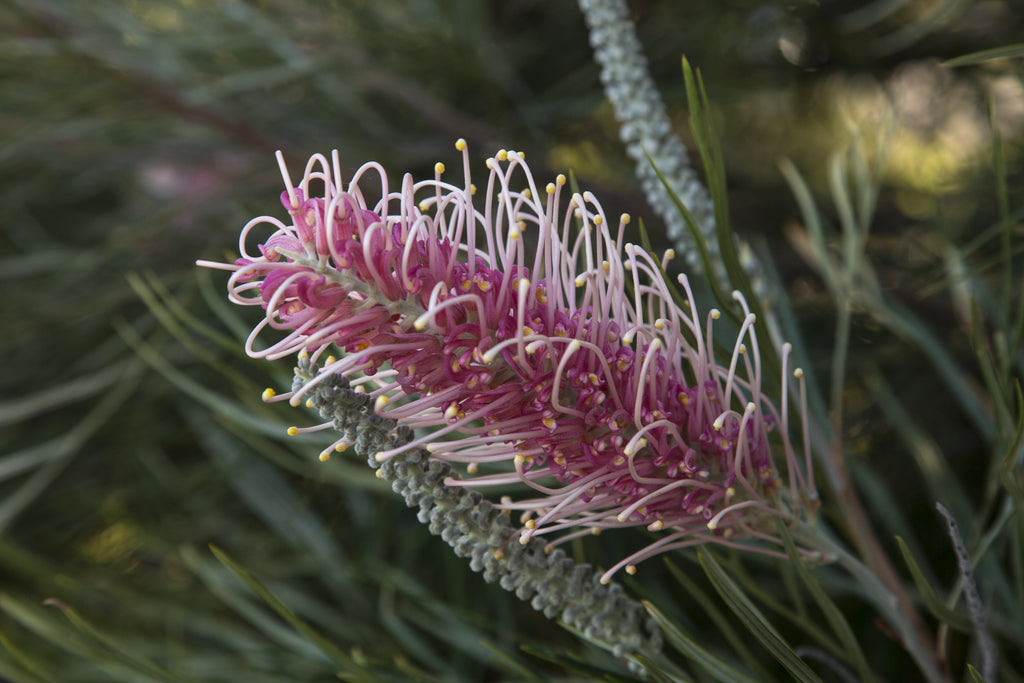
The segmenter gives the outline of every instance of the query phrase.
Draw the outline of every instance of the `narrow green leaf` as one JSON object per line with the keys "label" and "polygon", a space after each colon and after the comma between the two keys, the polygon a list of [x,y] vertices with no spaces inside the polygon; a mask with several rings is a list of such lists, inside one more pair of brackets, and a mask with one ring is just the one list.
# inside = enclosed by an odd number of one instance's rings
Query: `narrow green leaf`
{"label": "narrow green leaf", "polygon": [[639,654],[632,656],[632,659],[641,665],[646,673],[648,678],[656,683],[692,683],[692,680],[677,672],[670,672],[663,669],[659,664],[649,657]]}
{"label": "narrow green leaf", "polygon": [[218,560],[292,627],[346,674],[361,674],[364,680],[380,680],[375,676],[358,666],[349,655],[319,634],[315,629],[299,617],[282,603],[255,577],[216,546],[210,544],[210,550]]}
{"label": "narrow green leaf", "polygon": [[781,520],[777,520],[777,529],[791,561],[791,565],[818,605],[843,648],[849,660],[858,671],[862,681],[868,682],[877,680],[870,668],[854,632],[840,609],[824,590],[800,553],[786,524]]}
{"label": "narrow green leaf", "polygon": [[738,586],[727,574],[722,567],[706,550],[698,551],[698,558],[702,567],[718,593],[755,637],[796,680],[805,683],[821,683],[820,679],[794,651]]}
{"label": "narrow green leaf", "polygon": [[14,645],[4,634],[0,631],[0,645],[10,658],[11,662],[18,667],[17,672],[9,668],[3,674],[15,681],[31,681],[35,683],[59,683],[58,681],[39,669],[37,663],[32,660],[31,656],[27,655]]}
{"label": "narrow green leaf", "polygon": [[520,662],[514,657],[492,641],[486,638],[482,638],[477,642],[490,653],[490,660],[493,664],[512,676],[517,680],[524,681],[543,681],[544,679],[535,672]]}
{"label": "narrow green leaf", "polygon": [[969,618],[965,615],[955,612],[946,605],[926,578],[918,565],[905,541],[897,535],[896,540],[920,595],[924,605],[934,617],[963,633],[972,633],[972,626]]}
{"label": "narrow green leaf", "polygon": [[987,683],[985,678],[973,665],[969,664],[967,666],[971,679],[975,683]]}
{"label": "narrow green leaf", "polygon": [[1018,43],[979,51],[944,61],[942,65],[948,67],[958,67],[976,64],[997,59],[1024,57],[1024,43]]}
{"label": "narrow green leaf", "polygon": [[681,630],[649,601],[643,601],[643,605],[661,629],[669,643],[696,665],[723,683],[757,683],[762,678],[754,678],[737,670],[698,644]]}
{"label": "narrow green leaf", "polygon": [[713,623],[715,631],[723,637],[732,649],[755,675],[759,680],[767,680],[769,676],[751,652],[746,641],[739,636],[733,626],[718,607],[710,594],[698,588],[697,584],[681,569],[669,560],[665,560],[669,570],[685,592],[699,603],[701,607]]}
{"label": "narrow green leaf", "polygon": [[156,680],[171,683],[188,683],[188,680],[162,668],[135,652],[132,648],[113,637],[98,630],[82,617],[71,607],[55,599],[48,599],[43,604],[56,607],[64,614],[75,628],[96,643],[101,645],[113,655],[114,660],[130,669]]}

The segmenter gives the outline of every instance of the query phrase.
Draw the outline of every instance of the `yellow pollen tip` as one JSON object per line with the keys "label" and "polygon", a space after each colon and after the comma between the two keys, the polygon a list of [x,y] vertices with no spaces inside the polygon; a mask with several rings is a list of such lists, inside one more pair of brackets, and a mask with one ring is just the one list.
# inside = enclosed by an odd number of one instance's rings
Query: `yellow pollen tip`
{"label": "yellow pollen tip", "polygon": [[556,178],[556,184],[560,186],[565,184],[566,182],[566,176],[563,174],[559,174]]}
{"label": "yellow pollen tip", "polygon": [[548,183],[545,189],[547,194],[549,195],[553,195],[556,189],[556,187],[554,183]]}
{"label": "yellow pollen tip", "polygon": [[625,225],[628,225],[631,221],[631,216],[627,213],[623,213],[620,217],[620,222]]}
{"label": "yellow pollen tip", "polygon": [[602,533],[602,529],[598,527],[593,527],[590,532],[592,536],[597,536],[601,534]]}
{"label": "yellow pollen tip", "polygon": [[793,373],[793,376],[798,379],[802,378],[804,375],[804,371],[800,368],[796,368]]}
{"label": "yellow pollen tip", "polygon": [[299,428],[295,426],[292,426],[287,429],[287,434],[290,436],[295,436],[300,433],[299,432]]}
{"label": "yellow pollen tip", "polygon": [[468,474],[476,474],[478,471],[478,464],[474,462],[475,463],[469,463],[466,470]]}
{"label": "yellow pollen tip", "polygon": [[606,585],[611,582],[611,578],[609,577],[602,576],[600,579],[600,583],[603,585]]}
{"label": "yellow pollen tip", "polygon": [[319,460],[322,462],[327,462],[330,458],[331,457],[329,453],[324,452],[319,454]]}
{"label": "yellow pollen tip", "polygon": [[525,188],[521,193],[522,196],[527,199],[531,198],[531,192],[529,188]]}
{"label": "yellow pollen tip", "polygon": [[599,226],[603,224],[603,217],[599,215],[595,216],[593,220],[594,224]]}
{"label": "yellow pollen tip", "polygon": [[740,344],[738,351],[741,354],[745,354],[747,351],[745,344]]}
{"label": "yellow pollen tip", "polygon": [[664,529],[664,522],[661,520],[657,520],[647,527],[649,531],[659,531]]}
{"label": "yellow pollen tip", "polygon": [[710,312],[710,316],[712,320],[717,320],[720,318],[721,314],[719,310],[717,309],[712,309]]}
{"label": "yellow pollen tip", "polygon": [[329,355],[325,361],[325,365],[330,365],[335,363],[336,359],[333,355]]}
{"label": "yellow pollen tip", "polygon": [[437,162],[434,167],[435,173],[439,174],[443,174],[445,171],[445,166],[442,162]]}
{"label": "yellow pollen tip", "polygon": [[419,202],[417,206],[420,212],[425,212],[429,209],[429,204],[427,200],[423,200]]}
{"label": "yellow pollen tip", "polygon": [[664,254],[664,258],[667,260],[671,260],[675,258],[675,251],[672,249],[667,249]]}
{"label": "yellow pollen tip", "polygon": [[375,470],[375,474],[376,478],[381,479],[383,479],[383,476],[382,469],[379,468]]}
{"label": "yellow pollen tip", "polygon": [[268,401],[276,396],[276,392],[271,388],[266,388],[262,393],[262,401]]}
{"label": "yellow pollen tip", "polygon": [[455,143],[456,150],[460,151],[465,151],[467,147],[467,143],[465,139],[459,138]]}
{"label": "yellow pollen tip", "polygon": [[535,520],[531,519],[530,519],[525,522],[524,526],[528,529],[532,530],[536,529],[537,525]]}
{"label": "yellow pollen tip", "polygon": [[307,359],[309,358],[309,354],[307,350],[304,349],[300,351],[298,355],[298,359]]}
{"label": "yellow pollen tip", "polygon": [[335,451],[339,453],[345,452],[347,450],[347,446],[343,443],[338,443],[334,448]]}
{"label": "yellow pollen tip", "polygon": [[507,161],[508,157],[508,151],[503,149],[498,152],[496,158],[500,161]]}
{"label": "yellow pollen tip", "polygon": [[310,409],[314,407],[312,399],[308,399],[305,403],[305,407]]}
{"label": "yellow pollen tip", "polygon": [[384,395],[377,396],[374,406],[376,411],[381,411],[388,404],[389,400],[388,396]]}
{"label": "yellow pollen tip", "polygon": [[718,521],[715,519],[713,519],[707,523],[707,528],[712,531],[716,529],[718,525]]}
{"label": "yellow pollen tip", "polygon": [[503,551],[499,549],[499,550],[494,551],[493,555],[494,559],[498,560],[502,560],[505,556]]}
{"label": "yellow pollen tip", "polygon": [[636,566],[632,564],[628,564],[630,565],[626,565],[625,570],[627,574],[631,575],[635,575],[637,570]]}
{"label": "yellow pollen tip", "polygon": [[470,188],[471,195],[475,195],[477,193],[477,189],[475,185],[476,184],[472,184],[471,183]]}
{"label": "yellow pollen tip", "polygon": [[374,456],[374,459],[378,462],[383,462],[388,459],[387,458],[384,452],[380,451],[381,452],[377,452]]}

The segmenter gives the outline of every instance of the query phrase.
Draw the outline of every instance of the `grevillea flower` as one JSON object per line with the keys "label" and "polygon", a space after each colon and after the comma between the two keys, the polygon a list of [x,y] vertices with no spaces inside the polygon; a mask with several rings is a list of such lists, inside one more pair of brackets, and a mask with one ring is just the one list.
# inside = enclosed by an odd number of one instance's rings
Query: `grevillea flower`
{"label": "grevillea flower", "polygon": [[[232,302],[262,306],[267,313],[245,343],[249,355],[274,359],[299,354],[317,364],[319,372],[287,395],[264,394],[266,400],[289,399],[295,405],[323,379],[339,374],[373,399],[377,413],[414,430],[412,439],[375,454],[380,464],[411,449],[425,449],[431,457],[464,469],[465,478],[450,477],[446,485],[498,490],[497,509],[520,512],[518,541],[544,538],[550,548],[571,538],[608,529],[643,526],[661,537],[609,569],[602,578],[666,550],[709,542],[741,547],[772,538],[772,517],[792,515],[814,490],[809,458],[802,472],[788,434],[788,394],[783,390],[779,409],[761,393],[762,371],[754,317],[741,294],[734,294],[741,321],[727,362],[716,361],[713,329],[719,310],[701,316],[685,275],[675,293],[663,275],[667,262],[626,241],[630,220],[625,214],[612,224],[592,193],[568,193],[564,175],[540,188],[520,153],[503,150],[487,161],[488,183],[479,196],[470,180],[468,150],[459,140],[465,170],[462,184],[446,183],[443,164],[436,165],[434,178],[417,182],[407,175],[398,191],[391,191],[384,168],[369,162],[343,183],[338,157],[312,156],[297,188],[278,155],[286,187],[281,196],[289,221],[260,216],[243,228],[235,264],[200,263],[232,271],[228,286]],[[273,233],[252,252],[248,246],[258,228],[270,227]],[[782,348],[782,387],[788,384],[789,345]],[[789,486],[784,488],[775,460],[787,463]],[[369,203],[362,188],[379,187],[380,199]]]}

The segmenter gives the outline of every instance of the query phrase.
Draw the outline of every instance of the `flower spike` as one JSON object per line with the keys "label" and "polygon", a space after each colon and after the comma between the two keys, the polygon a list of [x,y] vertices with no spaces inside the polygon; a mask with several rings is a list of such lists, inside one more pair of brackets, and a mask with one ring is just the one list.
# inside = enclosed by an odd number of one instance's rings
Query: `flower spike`
{"label": "flower spike", "polygon": [[[721,366],[715,356],[712,329],[719,311],[701,316],[685,276],[679,277],[686,307],[679,307],[662,273],[670,254],[660,258],[625,240],[629,216],[612,223],[592,193],[566,193],[564,175],[545,185],[536,182],[521,153],[504,149],[485,163],[490,172],[482,193],[471,183],[468,146],[457,141],[465,169],[463,186],[450,184],[440,163],[430,179],[417,181],[407,174],[394,192],[379,164],[366,164],[342,184],[337,153],[313,156],[296,186],[281,165],[286,188],[281,197],[291,223],[265,216],[243,228],[240,258],[232,264],[199,263],[230,271],[229,298],[238,304],[262,306],[267,313],[245,343],[249,355],[273,359],[303,353],[319,369],[289,393],[265,398],[299,403],[325,379],[340,375],[369,397],[375,413],[415,431],[415,437],[374,452],[378,464],[421,448],[434,460],[464,467],[465,477],[449,480],[452,487],[530,492],[496,502],[497,509],[524,514],[517,536],[523,543],[542,537],[550,547],[592,531],[640,526],[659,535],[652,544],[612,568],[603,578],[660,552],[710,542],[771,553],[775,516],[791,519],[814,494],[811,472],[803,473],[785,422],[794,413],[783,398],[781,414],[761,391],[762,374],[755,320],[741,294],[734,295],[743,315],[728,361]],[[380,177],[381,199],[371,203],[358,183],[369,175]],[[256,228],[267,224],[274,233],[253,252],[245,250]],[[785,489],[775,460],[790,469]],[[782,439],[768,437],[779,426]]]}

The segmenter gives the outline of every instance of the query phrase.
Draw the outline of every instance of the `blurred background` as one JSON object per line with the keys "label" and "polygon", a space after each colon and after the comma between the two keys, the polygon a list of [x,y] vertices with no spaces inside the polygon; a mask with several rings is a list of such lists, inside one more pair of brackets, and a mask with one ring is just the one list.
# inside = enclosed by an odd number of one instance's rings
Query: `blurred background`
{"label": "blurred background", "polygon": [[[280,177],[272,153],[280,148],[296,174],[310,154],[337,148],[350,168],[376,159],[393,173],[429,174],[436,160],[458,166],[453,141],[466,137],[479,164],[501,146],[525,151],[538,178],[570,170],[610,211],[640,215],[661,245],[659,221],[645,206],[602,89],[577,4],[539,0],[217,0],[8,0],[0,5],[0,512],[0,681],[184,680],[219,681],[335,680],[338,656],[392,680],[513,680],[631,674],[467,569],[356,457],[316,461],[323,439],[285,437],[286,426],[313,419],[286,406],[261,404],[262,388],[287,386],[292,368],[247,360],[239,350],[256,312],[228,310],[222,273],[198,271],[194,259],[233,260],[240,228],[251,216],[279,212]],[[770,254],[803,329],[808,356],[827,373],[833,308],[795,238],[803,218],[778,166],[783,157],[795,163],[829,216],[828,162],[833,155],[865,141],[874,158],[886,158],[868,252],[884,289],[923,320],[947,347],[972,386],[979,382],[960,302],[948,276],[950,244],[981,274],[998,260],[1000,209],[1020,204],[1024,100],[1020,56],[946,67],[943,60],[1024,41],[1024,12],[1011,0],[876,0],[872,2],[633,2],[629,8],[678,132],[690,140],[680,56],[702,71],[727,163],[733,224],[762,254]],[[885,378],[931,444],[939,445],[973,505],[985,497],[984,432],[936,383],[929,363],[864,311],[855,312],[850,364]],[[869,508],[902,520],[940,583],[951,584],[955,567],[909,453],[884,419],[877,395],[850,381],[845,439],[869,478],[882,480]],[[209,552],[210,543],[222,549],[339,650],[331,654],[295,629]],[[687,609],[689,597],[673,594],[653,561],[630,584],[635,592]],[[573,548],[597,564],[615,556],[614,539]],[[998,138],[1007,180],[1002,198],[992,160]],[[910,664],[896,652],[878,670],[897,672]],[[886,639],[866,611],[862,627]]]}

